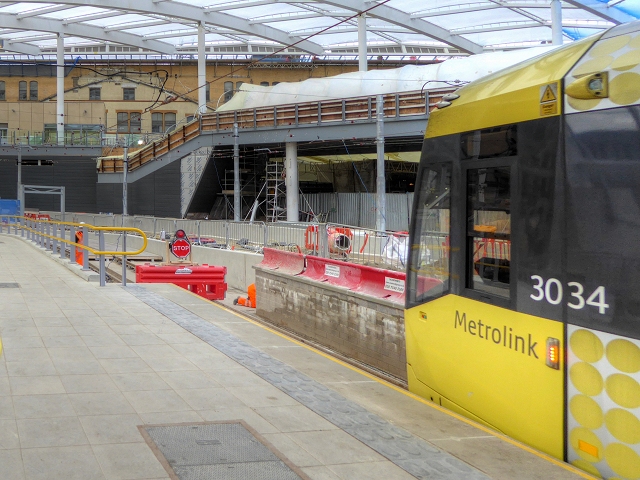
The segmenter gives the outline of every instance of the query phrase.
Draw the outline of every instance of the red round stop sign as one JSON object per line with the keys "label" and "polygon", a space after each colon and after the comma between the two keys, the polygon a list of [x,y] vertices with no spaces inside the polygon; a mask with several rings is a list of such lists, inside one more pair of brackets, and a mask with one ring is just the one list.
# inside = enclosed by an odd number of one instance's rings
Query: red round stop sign
{"label": "red round stop sign", "polygon": [[190,253],[191,245],[189,241],[182,238],[178,238],[171,243],[170,248],[174,256],[181,259],[186,258]]}

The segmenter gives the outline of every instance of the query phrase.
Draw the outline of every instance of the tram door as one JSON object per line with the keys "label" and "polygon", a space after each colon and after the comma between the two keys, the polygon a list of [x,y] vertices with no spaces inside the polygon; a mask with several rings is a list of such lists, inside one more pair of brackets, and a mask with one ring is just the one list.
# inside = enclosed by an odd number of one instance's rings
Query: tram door
{"label": "tram door", "polygon": [[466,281],[464,285],[467,296],[499,305],[509,306],[511,297],[511,250],[512,166],[494,162],[479,164],[475,162],[464,169],[466,182],[465,223],[465,249],[466,253],[465,272]]}

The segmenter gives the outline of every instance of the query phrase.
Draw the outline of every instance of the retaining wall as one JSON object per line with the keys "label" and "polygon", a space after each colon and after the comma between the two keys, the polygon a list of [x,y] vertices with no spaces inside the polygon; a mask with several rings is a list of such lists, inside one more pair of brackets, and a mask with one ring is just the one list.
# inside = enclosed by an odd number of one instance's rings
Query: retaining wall
{"label": "retaining wall", "polygon": [[403,305],[390,301],[356,293],[347,289],[262,267],[254,266],[257,300],[257,315],[272,324],[292,331],[301,336],[398,378],[406,382],[407,378]]}

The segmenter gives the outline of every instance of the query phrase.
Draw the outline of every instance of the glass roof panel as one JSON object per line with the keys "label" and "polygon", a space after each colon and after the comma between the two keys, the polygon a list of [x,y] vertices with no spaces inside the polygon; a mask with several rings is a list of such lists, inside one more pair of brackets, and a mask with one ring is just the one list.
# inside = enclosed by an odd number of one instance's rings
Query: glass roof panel
{"label": "glass roof panel", "polygon": [[[32,49],[49,49],[56,44],[56,32],[64,32],[66,45],[111,44],[131,45],[160,52],[178,54],[181,46],[193,46],[197,41],[197,24],[202,21],[207,31],[206,40],[207,45],[231,42],[244,45],[273,43],[282,47],[305,38],[309,40],[298,48],[330,56],[337,45],[349,46],[353,54],[357,55],[357,26],[356,11],[343,6],[310,0],[292,2],[265,0],[137,0],[133,4],[126,0],[64,0],[60,2],[32,2],[0,3],[0,39],[6,40],[0,55],[11,54],[11,42],[25,44]],[[499,2],[482,0],[394,0],[365,3],[370,10],[367,15],[367,41],[370,47],[382,44],[397,47],[397,55],[406,55],[406,47],[413,45],[439,45],[450,48],[455,54],[466,51],[481,53],[484,47],[492,49],[551,43],[550,0],[503,0]],[[597,14],[582,7],[581,0],[569,0],[562,3],[564,41],[569,42],[603,30],[617,23],[640,17],[640,0],[612,0],[603,4],[602,11]],[[137,11],[126,11],[132,7]]]}

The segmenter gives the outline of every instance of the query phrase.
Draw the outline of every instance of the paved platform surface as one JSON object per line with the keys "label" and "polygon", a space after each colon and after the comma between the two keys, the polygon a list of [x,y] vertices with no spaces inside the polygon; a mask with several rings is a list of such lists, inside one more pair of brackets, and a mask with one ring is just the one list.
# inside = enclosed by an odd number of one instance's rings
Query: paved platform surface
{"label": "paved platform surface", "polygon": [[0,360],[0,479],[172,479],[138,427],[147,425],[241,421],[289,463],[300,476],[316,480],[357,479],[546,479],[592,478],[462,420],[399,389],[274,332],[225,307],[207,301],[171,285],[99,286],[84,280],[16,237],[0,234],[0,337],[4,345]]}

